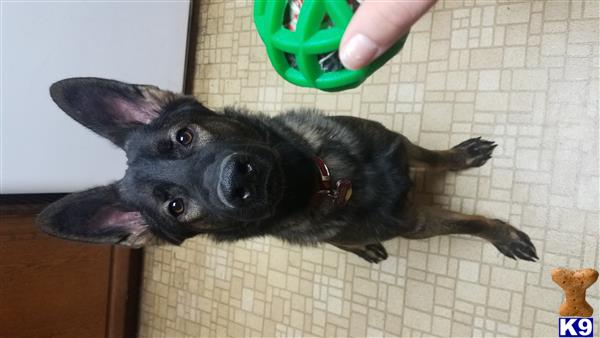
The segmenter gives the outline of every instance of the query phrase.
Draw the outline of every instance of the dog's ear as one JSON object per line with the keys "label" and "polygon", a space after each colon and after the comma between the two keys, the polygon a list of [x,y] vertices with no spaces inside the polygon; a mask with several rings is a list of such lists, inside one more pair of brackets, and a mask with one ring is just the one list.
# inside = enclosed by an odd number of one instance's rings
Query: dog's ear
{"label": "dog's ear", "polygon": [[134,128],[149,123],[158,116],[166,105],[179,95],[163,90],[153,86],[129,84],[113,80],[89,78],[70,78],[59,81],[51,85],[50,94],[55,103],[72,118],[102,136],[106,137],[118,146],[123,147],[127,134]]}
{"label": "dog's ear", "polygon": [[80,192],[71,194],[53,203],[43,210],[37,219],[38,226],[46,233],[62,238],[80,241],[107,244],[116,244],[134,247],[140,247],[152,240],[154,237],[140,212],[125,206],[119,196],[116,184],[99,187]]}

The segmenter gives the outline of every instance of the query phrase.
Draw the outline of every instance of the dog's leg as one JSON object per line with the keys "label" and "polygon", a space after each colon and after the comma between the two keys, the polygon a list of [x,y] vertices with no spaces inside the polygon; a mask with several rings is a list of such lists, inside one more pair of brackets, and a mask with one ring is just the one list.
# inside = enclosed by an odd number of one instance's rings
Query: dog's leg
{"label": "dog's leg", "polygon": [[438,151],[429,150],[418,146],[412,143],[404,137],[404,142],[410,166],[415,167],[422,167],[435,170],[460,170],[482,166],[491,156],[493,151],[496,146],[494,142],[485,140],[480,138],[472,138],[461,143],[448,150]]}
{"label": "dog's leg", "polygon": [[386,259],[387,259],[388,255],[386,250],[381,243],[370,244],[366,245],[346,245],[330,243],[333,245],[343,250],[351,252],[359,256],[367,261],[371,263],[378,263]]}
{"label": "dog's leg", "polygon": [[482,216],[462,214],[434,207],[420,207],[416,206],[409,209],[401,216],[402,222],[410,224],[414,230],[409,233],[401,233],[402,237],[414,239],[422,239],[440,235],[455,234],[467,234],[477,236],[485,239],[492,243],[500,252],[506,256],[514,259],[519,258],[524,260],[533,261],[538,259],[535,247],[531,241],[527,234],[517,229],[509,224],[497,219],[489,219]]}

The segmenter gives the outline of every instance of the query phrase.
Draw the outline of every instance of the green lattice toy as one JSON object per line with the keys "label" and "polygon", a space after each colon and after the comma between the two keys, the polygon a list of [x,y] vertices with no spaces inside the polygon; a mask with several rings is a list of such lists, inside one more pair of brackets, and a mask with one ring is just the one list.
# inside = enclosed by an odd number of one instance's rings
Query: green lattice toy
{"label": "green lattice toy", "polygon": [[[285,27],[285,23],[290,10],[289,0],[255,0],[254,11],[254,19],[257,30],[266,47],[267,53],[275,70],[286,80],[299,86],[316,88],[326,91],[337,91],[356,87],[398,52],[403,46],[407,36],[405,36],[387,51],[369,65],[358,70],[351,70],[343,68],[332,71],[324,70],[319,62],[319,58],[337,50],[345,30],[354,12],[352,7],[347,0],[303,0],[294,31]],[[326,19],[331,25],[323,25]]]}

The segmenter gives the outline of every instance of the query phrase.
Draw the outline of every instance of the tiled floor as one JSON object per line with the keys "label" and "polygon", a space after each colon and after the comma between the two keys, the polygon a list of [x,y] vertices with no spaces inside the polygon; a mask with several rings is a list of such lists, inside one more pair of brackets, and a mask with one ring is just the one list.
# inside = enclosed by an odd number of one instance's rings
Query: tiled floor
{"label": "tiled floor", "polygon": [[[271,113],[298,106],[318,107],[332,114],[346,114],[377,120],[424,146],[443,150],[471,136],[483,136],[499,143],[493,160],[480,169],[444,174],[415,173],[419,197],[451,209],[505,219],[530,234],[542,259],[538,263],[515,262],[500,255],[492,246],[478,239],[456,236],[417,241],[393,240],[385,243],[391,257],[381,265],[372,265],[329,246],[302,249],[269,238],[219,246],[203,238],[188,240],[183,246],[147,249],[140,335],[150,337],[211,336],[325,336],[329,337],[366,336],[557,336],[557,313],[562,291],[551,281],[549,271],[556,266],[599,268],[598,148],[598,1],[442,1],[414,27],[403,51],[358,89],[334,94],[299,88],[284,82],[271,68],[260,40],[253,27],[251,2],[202,0],[200,8],[200,27],[194,93],[211,108],[234,103]],[[587,292],[597,315],[600,311],[600,281]]]}

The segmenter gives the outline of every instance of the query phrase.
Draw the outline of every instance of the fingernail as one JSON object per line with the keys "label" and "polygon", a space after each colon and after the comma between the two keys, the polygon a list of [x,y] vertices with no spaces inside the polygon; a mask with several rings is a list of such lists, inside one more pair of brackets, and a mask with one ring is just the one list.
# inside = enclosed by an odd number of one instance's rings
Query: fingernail
{"label": "fingernail", "polygon": [[358,69],[370,63],[375,56],[378,50],[378,46],[373,41],[363,34],[356,34],[346,43],[340,52],[340,60],[346,68],[353,69]]}

